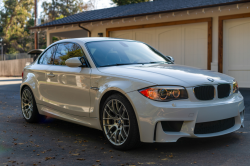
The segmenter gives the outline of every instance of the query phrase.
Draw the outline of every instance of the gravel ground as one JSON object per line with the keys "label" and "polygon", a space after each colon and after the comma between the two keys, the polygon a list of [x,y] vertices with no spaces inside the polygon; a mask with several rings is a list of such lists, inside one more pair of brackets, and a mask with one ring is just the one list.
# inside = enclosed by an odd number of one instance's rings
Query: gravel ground
{"label": "gravel ground", "polygon": [[245,128],[227,135],[211,138],[196,139],[186,138],[181,138],[175,143],[153,144],[144,144],[138,149],[123,152],[112,149],[105,140],[101,131],[59,120],[53,119],[48,119],[44,122],[39,124],[32,124],[26,123],[21,114],[20,104],[19,89],[22,78],[0,78],[0,165],[25,165],[29,166],[33,165],[64,166],[100,165],[104,166],[117,165],[204,165],[250,165],[249,156],[250,158],[250,132],[249,134],[250,126],[250,89],[240,89],[245,99],[246,112],[245,119]]}

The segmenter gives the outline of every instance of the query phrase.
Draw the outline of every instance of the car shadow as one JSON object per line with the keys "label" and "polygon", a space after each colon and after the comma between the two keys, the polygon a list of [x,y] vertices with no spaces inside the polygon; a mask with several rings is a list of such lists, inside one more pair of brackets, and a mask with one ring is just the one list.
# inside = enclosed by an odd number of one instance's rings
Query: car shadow
{"label": "car shadow", "polygon": [[[208,150],[216,151],[218,148],[225,147],[237,144],[241,143],[240,142],[239,134],[235,133],[231,133],[226,135],[209,138],[180,138],[177,142],[173,143],[143,143],[137,148],[129,151],[130,154],[145,154],[146,151],[160,151],[166,153],[189,153],[193,152],[197,153],[201,151]],[[94,147],[102,147],[106,149],[108,148],[112,149],[105,138],[102,131],[83,126],[68,122],[52,118],[48,118],[48,119],[44,121],[39,124],[27,124],[37,128],[46,128],[46,133],[55,132],[59,133],[63,133],[69,137],[71,137],[68,142],[72,142],[74,140],[88,140],[88,144]],[[20,120],[23,121],[25,120]]]}

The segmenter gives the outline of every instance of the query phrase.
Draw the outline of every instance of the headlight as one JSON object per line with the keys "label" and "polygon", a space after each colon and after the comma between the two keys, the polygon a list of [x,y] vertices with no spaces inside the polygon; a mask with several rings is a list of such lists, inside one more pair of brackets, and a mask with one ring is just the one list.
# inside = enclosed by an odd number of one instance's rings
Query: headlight
{"label": "headlight", "polygon": [[187,99],[188,97],[188,95],[186,89],[182,87],[171,86],[168,86],[164,87],[152,87],[145,89],[139,90],[140,93],[146,97],[153,100],[162,101],[168,101],[182,99]]}
{"label": "headlight", "polygon": [[237,81],[234,80],[233,85],[233,93],[238,93],[239,89]]}

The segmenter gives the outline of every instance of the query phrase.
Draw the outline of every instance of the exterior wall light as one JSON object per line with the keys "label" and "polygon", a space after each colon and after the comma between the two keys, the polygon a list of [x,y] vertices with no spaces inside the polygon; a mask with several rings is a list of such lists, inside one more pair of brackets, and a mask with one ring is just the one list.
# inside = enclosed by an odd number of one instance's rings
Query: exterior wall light
{"label": "exterior wall light", "polygon": [[103,37],[103,33],[98,33],[98,37]]}

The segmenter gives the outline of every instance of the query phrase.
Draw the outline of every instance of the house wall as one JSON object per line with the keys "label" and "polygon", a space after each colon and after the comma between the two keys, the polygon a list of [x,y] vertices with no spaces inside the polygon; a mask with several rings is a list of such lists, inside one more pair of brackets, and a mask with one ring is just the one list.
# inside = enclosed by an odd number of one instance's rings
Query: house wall
{"label": "house wall", "polygon": [[[88,37],[88,35],[87,31],[84,30],[76,25],[71,25],[69,26],[63,26],[48,28],[47,31],[47,48],[51,43],[52,45],[52,38],[53,36],[58,37],[69,38],[69,36],[73,36],[71,38]],[[65,34],[66,33],[68,34]]]}
{"label": "house wall", "polygon": [[[212,44],[212,56],[211,71],[218,71],[218,40],[219,36],[218,31],[218,26],[219,16],[231,15],[245,13],[250,13],[250,3],[243,4],[239,4],[238,9],[236,5],[221,6],[219,11],[219,7],[208,8],[204,9],[204,13],[201,9],[197,9],[189,11],[189,16],[186,11],[178,12],[174,13],[161,14],[161,18],[157,15],[148,16],[148,19],[146,19],[146,16],[136,17],[136,20],[133,19],[135,18],[125,19],[123,23],[122,19],[108,21],[98,22],[93,22],[91,26],[91,24],[83,24],[81,25],[88,29],[92,32],[92,37],[98,37],[98,33],[103,33],[104,36],[106,36],[106,29],[108,28],[123,27],[137,25],[146,24],[150,24],[164,22],[171,22],[176,21],[187,20],[212,17],[213,21],[212,30],[213,30],[212,37],[213,35]],[[64,28],[56,29],[49,29],[47,32],[48,37],[47,41],[47,45],[51,44],[51,33],[76,30],[81,29],[78,27],[69,27],[68,29]]]}

